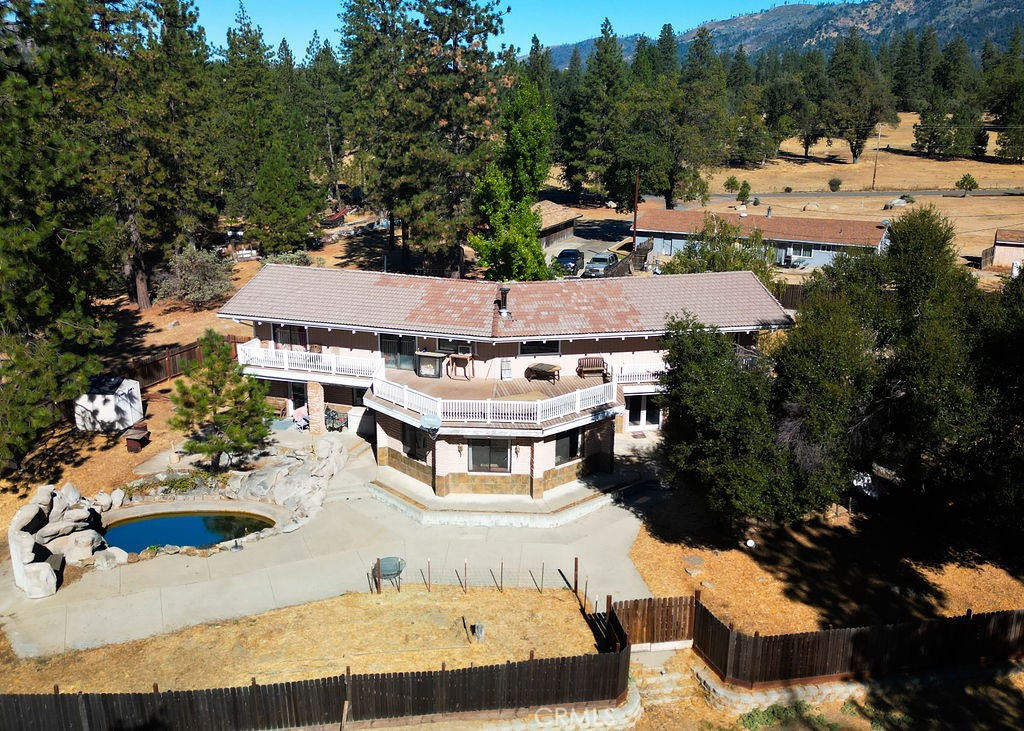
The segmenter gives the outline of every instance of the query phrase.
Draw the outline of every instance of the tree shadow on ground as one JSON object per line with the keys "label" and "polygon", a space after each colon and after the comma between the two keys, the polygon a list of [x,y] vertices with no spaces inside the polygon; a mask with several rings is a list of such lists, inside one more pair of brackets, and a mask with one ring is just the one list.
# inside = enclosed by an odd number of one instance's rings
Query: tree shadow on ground
{"label": "tree shadow on ground", "polygon": [[631,235],[632,225],[631,220],[607,219],[594,219],[576,221],[574,233],[577,238],[610,242],[618,242]]}
{"label": "tree shadow on ground", "polygon": [[328,266],[340,268],[353,268],[365,271],[381,271],[410,273],[429,265],[425,260],[424,253],[413,246],[410,250],[407,262],[402,248],[400,235],[396,235],[394,248],[388,249],[389,239],[387,230],[374,230],[372,231],[360,231],[344,239],[345,245],[340,253],[327,262]]}
{"label": "tree shadow on ground", "polygon": [[73,422],[61,422],[47,432],[38,440],[31,453],[21,461],[20,469],[7,475],[0,484],[0,492],[25,496],[37,485],[58,483],[67,468],[81,466],[93,453],[109,451],[120,443],[120,433],[105,435],[79,432]]}
{"label": "tree shadow on ground", "polygon": [[127,297],[122,296],[99,303],[96,307],[98,317],[102,321],[115,323],[115,334],[111,345],[106,347],[100,354],[105,365],[112,367],[125,365],[133,359],[142,359],[162,353],[165,346],[155,346],[146,343],[146,338],[155,329],[153,325],[142,320],[139,310],[128,302]]}
{"label": "tree shadow on ground", "polygon": [[757,547],[751,553],[763,568],[784,583],[787,597],[820,610],[823,626],[847,627],[915,620],[948,615],[946,593],[920,573],[920,568],[938,569],[947,564],[969,567],[990,563],[1018,578],[1022,576],[1022,560],[1009,539],[948,511],[924,512],[920,507],[889,500],[855,516],[849,523],[836,525],[817,520],[764,530],[757,535]]}
{"label": "tree shadow on ground", "polygon": [[630,511],[640,519],[653,537],[665,543],[684,544],[696,548],[723,549],[734,547],[735,543],[733,534],[715,518],[704,497],[695,491],[684,488],[667,488],[662,486],[657,446],[634,450],[631,454],[616,455],[616,472],[634,480],[633,486],[613,494],[613,503]]}
{"label": "tree shadow on ground", "polygon": [[801,153],[792,153],[780,150],[776,160],[793,163],[800,165],[815,164],[846,165],[850,163],[840,157],[839,153],[829,153],[823,156],[813,155],[806,157]]}
{"label": "tree shadow on ground", "polygon": [[938,729],[947,730],[995,731],[1024,728],[1024,695],[1019,674],[1015,682],[1010,669],[1003,667],[965,674],[955,673],[940,677],[933,676],[899,680],[874,686],[863,701],[851,701],[846,708],[869,721],[872,729],[897,731]]}

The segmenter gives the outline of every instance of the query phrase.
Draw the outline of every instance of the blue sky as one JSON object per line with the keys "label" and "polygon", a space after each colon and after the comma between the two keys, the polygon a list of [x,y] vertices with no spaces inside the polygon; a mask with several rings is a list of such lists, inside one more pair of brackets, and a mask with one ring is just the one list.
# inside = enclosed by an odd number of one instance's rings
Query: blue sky
{"label": "blue sky", "polygon": [[[782,3],[765,0],[723,0],[707,4],[690,0],[639,0],[632,2],[620,0],[502,0],[511,6],[511,13],[506,16],[504,42],[513,44],[526,51],[534,33],[544,45],[555,45],[583,40],[598,35],[604,16],[610,19],[616,32],[622,36],[641,32],[655,38],[665,22],[671,23],[678,34],[707,21],[724,19],[738,14],[763,10]],[[334,44],[337,40],[339,2],[331,0],[246,0],[246,8],[253,21],[262,27],[267,42],[275,46],[285,37],[297,58],[301,59],[315,29]],[[227,28],[231,26],[238,9],[237,0],[193,0],[199,9],[201,25],[206,29],[208,42],[215,46],[224,46]]]}

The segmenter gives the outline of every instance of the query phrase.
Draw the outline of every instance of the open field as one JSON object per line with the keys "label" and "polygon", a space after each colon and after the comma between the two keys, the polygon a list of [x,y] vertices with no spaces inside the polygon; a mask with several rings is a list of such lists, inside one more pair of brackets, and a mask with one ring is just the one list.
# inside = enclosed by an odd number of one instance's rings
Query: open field
{"label": "open field", "polygon": [[[929,189],[954,189],[955,182],[965,173],[973,174],[982,188],[1024,188],[1024,165],[997,162],[992,159],[981,161],[961,159],[939,161],[922,157],[912,150],[914,124],[920,120],[915,113],[901,113],[899,127],[882,126],[876,173],[875,166],[877,136],[870,139],[859,162],[853,165],[848,145],[838,139],[829,147],[825,141],[811,148],[810,159],[804,160],[802,147],[796,139],[785,140],[781,146],[782,155],[759,168],[718,170],[712,179],[711,192],[722,192],[724,181],[731,175],[750,181],[753,193],[782,192],[787,186],[796,191],[820,192],[827,191],[829,178],[838,177],[843,181],[842,190],[856,191],[872,189],[872,176],[876,175],[874,190],[907,191]],[[995,134],[990,134],[989,154],[995,150]]]}
{"label": "open field", "polygon": [[[356,673],[439,669],[443,661],[450,668],[525,660],[534,649],[538,658],[594,653],[593,638],[570,590],[551,590],[544,592],[471,588],[466,596],[459,587],[435,586],[430,594],[417,584],[408,583],[399,594],[388,584],[383,594],[351,594],[232,621],[197,626],[172,634],[95,649],[71,652],[43,660],[21,660],[14,656],[5,638],[0,635],[0,686],[8,693],[47,693],[58,683],[63,692],[148,692],[155,681],[163,691],[244,685],[255,677],[261,684],[344,674],[347,665]],[[463,620],[468,624],[482,623],[486,629],[484,642],[469,640]]]}

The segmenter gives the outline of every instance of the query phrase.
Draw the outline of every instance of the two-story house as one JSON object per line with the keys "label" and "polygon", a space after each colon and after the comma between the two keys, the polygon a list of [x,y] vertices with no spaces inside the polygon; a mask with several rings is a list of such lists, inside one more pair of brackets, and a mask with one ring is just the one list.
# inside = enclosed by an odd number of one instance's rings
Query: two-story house
{"label": "two-story house", "polygon": [[659,376],[664,369],[661,340],[669,317],[687,315],[735,336],[740,344],[752,345],[759,331],[787,326],[792,322],[775,299],[750,272],[500,283],[321,268],[267,265],[225,305],[218,316],[253,323],[253,340],[238,346],[238,357],[248,374],[270,381],[272,395],[289,399],[292,406],[306,403],[312,430],[324,428],[324,403],[365,409],[363,421],[371,420],[378,461],[428,484],[437,495],[470,492],[540,496],[547,490],[590,472],[611,470],[615,431],[660,428]]}

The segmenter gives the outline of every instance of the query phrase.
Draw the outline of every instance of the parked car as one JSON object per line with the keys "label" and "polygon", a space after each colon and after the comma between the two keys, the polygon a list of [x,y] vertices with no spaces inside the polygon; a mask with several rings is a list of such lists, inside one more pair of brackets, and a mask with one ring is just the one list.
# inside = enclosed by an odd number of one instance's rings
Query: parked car
{"label": "parked car", "polygon": [[582,274],[583,277],[602,277],[607,275],[609,269],[618,262],[618,258],[613,252],[601,252],[593,256],[587,264]]}
{"label": "parked car", "polygon": [[571,275],[576,275],[583,269],[585,257],[582,251],[578,249],[565,249],[560,252],[555,259],[554,263],[562,267]]}

